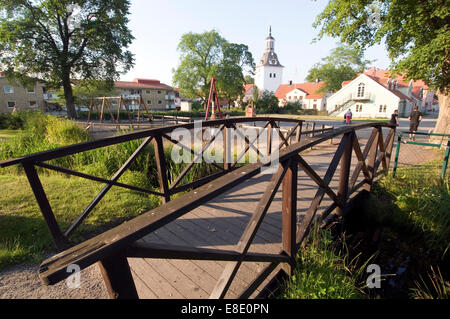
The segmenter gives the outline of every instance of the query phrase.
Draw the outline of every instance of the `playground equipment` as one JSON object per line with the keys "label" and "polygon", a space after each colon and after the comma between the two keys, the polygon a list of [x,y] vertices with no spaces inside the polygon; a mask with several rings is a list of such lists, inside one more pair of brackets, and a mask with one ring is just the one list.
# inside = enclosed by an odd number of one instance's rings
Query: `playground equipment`
{"label": "playground equipment", "polygon": [[219,114],[220,119],[223,119],[220,106],[218,98],[217,89],[215,84],[216,80],[213,76],[211,79],[211,83],[208,101],[205,118],[205,121],[208,120],[210,107],[212,107],[211,117],[211,121],[216,119],[215,114],[215,108],[216,104]]}
{"label": "playground equipment", "polygon": [[[121,96],[116,97],[104,97],[92,98],[90,103],[88,117],[88,123],[90,122],[94,107],[100,115],[100,123],[103,123],[105,111],[106,108],[110,115],[112,123],[120,123],[120,112],[123,108],[126,110],[130,124],[133,124],[133,119],[130,113],[130,107],[132,104],[126,102],[132,101],[137,99]],[[152,117],[141,95],[139,95],[138,100],[139,104],[137,110],[137,122],[140,123],[141,121],[141,111],[145,110],[147,117],[150,123],[152,121]],[[117,112],[113,107],[112,103],[109,102],[115,100],[117,103]],[[99,111],[99,106],[96,101],[101,101],[101,108]],[[116,116],[114,116],[114,111],[116,111]]]}

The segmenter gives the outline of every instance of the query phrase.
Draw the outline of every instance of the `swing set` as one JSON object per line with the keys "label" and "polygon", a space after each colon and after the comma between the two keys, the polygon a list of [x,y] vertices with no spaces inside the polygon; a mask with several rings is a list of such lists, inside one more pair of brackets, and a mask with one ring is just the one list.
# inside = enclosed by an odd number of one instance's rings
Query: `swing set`
{"label": "swing set", "polygon": [[[125,98],[122,96],[118,97],[105,97],[91,98],[89,109],[88,117],[87,121],[90,123],[92,114],[95,109],[100,116],[100,123],[104,122],[105,111],[108,111],[110,115],[112,123],[120,123],[120,112],[123,108],[126,110],[130,124],[133,124],[133,120],[132,115],[130,111],[130,106],[133,104],[129,102],[135,99]],[[150,113],[148,108],[141,95],[139,98],[139,103],[137,111],[137,123],[140,124],[141,122],[142,113],[141,112],[145,111],[149,122],[152,122],[153,118]],[[115,109],[113,103],[110,103],[110,101],[117,101],[117,112]],[[101,105],[99,110],[98,101],[101,101]],[[116,116],[113,114],[116,113]]]}

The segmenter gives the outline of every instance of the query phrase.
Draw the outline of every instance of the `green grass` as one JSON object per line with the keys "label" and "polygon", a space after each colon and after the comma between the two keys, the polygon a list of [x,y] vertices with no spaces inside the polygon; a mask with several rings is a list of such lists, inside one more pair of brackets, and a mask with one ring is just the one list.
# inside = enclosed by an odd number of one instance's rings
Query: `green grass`
{"label": "green grass", "polygon": [[[54,249],[54,245],[39,208],[28,184],[26,177],[14,175],[0,175],[0,202],[0,269],[25,261],[35,262],[40,260],[45,252]],[[159,197],[145,195],[135,192],[119,188],[113,188],[98,205],[71,238],[74,243],[82,241],[122,222],[130,219],[146,211],[158,206],[160,201]],[[104,185],[74,177],[69,178],[59,175],[41,176],[41,180],[60,227],[64,230],[73,222]],[[139,178],[130,173],[126,173],[125,180],[135,181]]]}
{"label": "green grass", "polygon": [[0,132],[0,141],[4,141],[15,137],[16,136],[20,133],[20,130],[13,130],[5,129],[1,129]]}
{"label": "green grass", "polygon": [[449,212],[450,202],[449,176],[444,182],[440,178],[440,168],[433,165],[424,164],[419,166],[399,168],[395,178],[391,175],[384,178],[377,183],[368,207],[372,207],[369,218],[373,218],[377,223],[390,226],[403,233],[409,234],[424,244],[429,254],[441,258],[446,256],[450,247],[450,216]]}
{"label": "green grass", "polygon": [[359,258],[359,256],[351,260],[347,252],[334,242],[328,231],[318,229],[316,226],[308,236],[301,248],[298,257],[298,262],[293,276],[285,283],[281,297],[283,299],[360,299],[365,297],[362,291],[363,286],[357,279],[361,277],[361,273],[365,268],[367,262],[362,266],[356,266]]}

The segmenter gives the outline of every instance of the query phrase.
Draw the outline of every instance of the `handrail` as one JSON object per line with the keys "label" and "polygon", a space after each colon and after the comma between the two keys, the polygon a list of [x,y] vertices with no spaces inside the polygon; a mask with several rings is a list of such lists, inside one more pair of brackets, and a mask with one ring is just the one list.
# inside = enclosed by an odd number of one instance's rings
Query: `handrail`
{"label": "handrail", "polygon": [[[181,196],[108,231],[67,250],[43,262],[40,268],[39,275],[44,284],[54,284],[66,278],[70,275],[66,270],[69,265],[76,264],[82,269],[99,262],[110,296],[121,298],[137,298],[137,293],[126,258],[158,258],[224,260],[231,261],[226,267],[211,295],[212,298],[223,298],[228,290],[242,261],[265,261],[271,263],[250,285],[242,295],[246,297],[272,272],[279,263],[287,263],[292,271],[295,266],[297,252],[311,225],[317,210],[325,194],[329,195],[333,202],[321,217],[323,221],[331,216],[344,216],[348,211],[352,202],[351,195],[363,186],[369,191],[377,174],[378,167],[382,165],[384,173],[388,172],[393,145],[396,127],[387,123],[378,123],[352,124],[314,137],[309,137],[281,149],[278,155],[271,155],[271,160],[277,159],[280,163],[277,171],[273,176],[237,246],[233,251],[171,246],[158,246],[140,243],[136,244],[137,240],[175,220],[188,212],[260,173],[265,164],[260,162],[246,165],[231,171],[215,180]],[[267,254],[249,253],[248,249],[281,183],[283,183],[282,248],[279,254]],[[325,175],[322,179],[302,158],[301,152],[339,135],[343,136]],[[304,217],[301,225],[297,227],[297,188],[298,168],[302,169],[319,187],[318,191]],[[372,127],[372,133],[364,149],[360,148],[356,131]],[[339,164],[340,169],[338,193],[328,187]],[[350,167],[353,150],[357,158],[358,162],[351,175]],[[390,128],[389,134],[383,139],[382,128]],[[363,181],[355,186],[361,171],[364,175]]]}
{"label": "handrail", "polygon": [[[6,167],[19,164],[33,162],[39,162],[46,161],[82,152],[135,140],[171,132],[176,128],[195,129],[195,123],[186,123],[180,124],[172,125],[135,132],[125,134],[87,142],[66,146],[29,155],[23,156],[18,158],[0,161],[0,168]],[[222,125],[230,125],[235,123],[252,122],[275,121],[297,123],[304,123],[304,120],[300,120],[287,118],[265,117],[256,117],[252,118],[244,117],[234,117],[232,118],[217,120],[201,121],[203,127],[208,127]]]}

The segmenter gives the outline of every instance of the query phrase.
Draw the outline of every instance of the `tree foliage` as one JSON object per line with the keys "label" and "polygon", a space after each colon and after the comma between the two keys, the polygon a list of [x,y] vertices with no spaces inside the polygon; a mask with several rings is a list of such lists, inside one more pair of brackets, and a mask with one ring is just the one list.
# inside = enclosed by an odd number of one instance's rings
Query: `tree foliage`
{"label": "tree foliage", "polygon": [[316,19],[314,26],[320,28],[319,39],[326,35],[339,38],[343,43],[356,44],[363,49],[385,41],[389,56],[392,62],[392,71],[400,73],[404,73],[408,79],[424,80],[432,87],[445,91],[449,89],[450,46],[450,4],[448,0],[387,0],[383,1],[373,0],[330,0],[323,12]]}
{"label": "tree foliage", "polygon": [[216,85],[221,98],[226,98],[230,101],[233,101],[243,94],[243,87],[245,83],[244,73],[247,69],[254,70],[254,65],[253,58],[246,45],[240,44],[230,43],[214,30],[202,33],[187,33],[183,35],[179,44],[178,49],[180,53],[180,62],[178,67],[174,71],[173,79],[174,85],[179,87],[181,95],[194,99],[199,98],[205,101],[209,93],[211,77],[215,77],[217,81]]}
{"label": "tree foliage", "polygon": [[384,42],[391,60],[391,69],[394,73],[404,75],[406,79],[423,80],[432,88],[437,90],[439,98],[440,112],[435,131],[443,133],[450,129],[450,99],[449,95],[450,77],[450,0],[330,0],[323,12],[319,14],[313,26],[320,28],[319,39],[326,35],[339,38],[343,42],[357,45],[362,49]]}
{"label": "tree foliage", "polygon": [[358,73],[362,73],[372,61],[364,59],[364,53],[355,45],[340,44],[330,52],[330,55],[324,58],[310,69],[306,79],[311,82],[315,82],[318,78],[326,84],[317,91],[322,93],[329,92],[335,92],[342,88],[342,82],[353,79]]}
{"label": "tree foliage", "polygon": [[0,49],[2,53],[0,60],[0,67],[5,70],[8,76],[25,80],[31,78],[44,80],[52,87],[63,87],[69,117],[75,117],[74,100],[71,83],[73,78],[79,79],[112,81],[118,77],[120,73],[129,70],[133,64],[133,55],[126,49],[131,43],[133,36],[128,28],[129,0],[20,0],[0,0]]}

